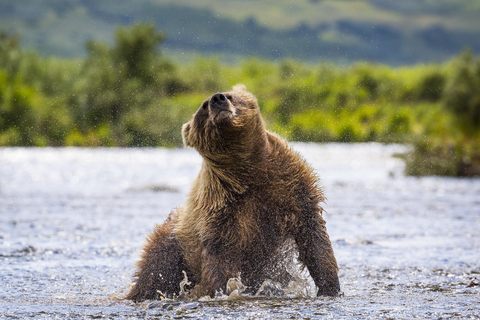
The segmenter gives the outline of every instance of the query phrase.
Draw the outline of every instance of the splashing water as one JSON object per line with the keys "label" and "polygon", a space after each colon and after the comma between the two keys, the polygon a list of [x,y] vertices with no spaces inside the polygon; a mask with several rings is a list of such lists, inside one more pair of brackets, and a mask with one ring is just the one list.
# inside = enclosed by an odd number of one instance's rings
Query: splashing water
{"label": "splashing water", "polygon": [[296,264],[289,267],[290,274],[293,276],[294,280],[290,281],[287,287],[283,287],[280,283],[269,279],[265,280],[254,295],[246,293],[247,286],[242,283],[241,274],[236,277],[231,278],[227,281],[225,294],[222,289],[218,290],[212,299],[210,296],[204,296],[200,294],[204,290],[198,284],[189,291],[185,288],[191,284],[185,271],[183,271],[184,279],[179,283],[180,293],[172,299],[167,299],[161,291],[157,291],[162,296],[160,300],[165,300],[172,301],[176,300],[181,301],[197,300],[202,301],[218,301],[240,299],[263,298],[267,297],[304,298],[311,298],[315,297],[315,286],[312,279],[308,279],[308,272],[301,272],[298,262]]}
{"label": "splashing water", "polygon": [[184,297],[188,297],[188,293],[185,288],[185,286],[189,286],[191,283],[188,279],[187,275],[185,271],[182,271],[184,275],[184,279],[181,281],[179,287],[180,285],[179,299],[183,299]]}

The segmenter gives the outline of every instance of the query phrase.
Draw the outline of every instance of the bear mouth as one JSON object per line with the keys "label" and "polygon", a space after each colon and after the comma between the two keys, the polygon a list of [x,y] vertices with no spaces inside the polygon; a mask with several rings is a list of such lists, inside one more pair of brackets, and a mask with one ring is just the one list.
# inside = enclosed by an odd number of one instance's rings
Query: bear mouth
{"label": "bear mouth", "polygon": [[211,122],[215,124],[219,124],[224,123],[231,119],[233,114],[233,112],[229,110],[221,110],[212,115],[211,113],[210,120]]}

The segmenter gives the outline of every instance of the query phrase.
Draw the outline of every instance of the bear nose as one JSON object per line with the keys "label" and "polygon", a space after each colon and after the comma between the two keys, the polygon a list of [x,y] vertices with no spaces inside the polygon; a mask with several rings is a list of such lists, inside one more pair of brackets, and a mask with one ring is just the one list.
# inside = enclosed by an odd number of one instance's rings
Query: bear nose
{"label": "bear nose", "polygon": [[213,95],[210,100],[210,104],[213,108],[228,109],[228,100],[224,94],[221,93],[217,93]]}

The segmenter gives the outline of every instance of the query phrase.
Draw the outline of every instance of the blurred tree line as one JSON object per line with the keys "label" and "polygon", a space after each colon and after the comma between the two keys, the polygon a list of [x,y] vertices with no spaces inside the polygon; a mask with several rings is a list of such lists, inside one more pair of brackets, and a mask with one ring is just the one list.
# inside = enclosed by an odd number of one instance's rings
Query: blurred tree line
{"label": "blurred tree line", "polygon": [[[349,63],[363,59],[397,66],[428,61],[444,61],[460,51],[467,44],[476,52],[480,52],[480,24],[476,17],[480,15],[480,2],[469,0],[418,0],[402,1],[380,0],[304,1],[289,0],[279,1],[258,1],[254,7],[238,0],[223,0],[220,6],[218,0],[191,1],[143,0],[132,1],[124,0],[21,0],[2,0],[0,4],[0,29],[17,30],[22,33],[22,43],[30,48],[37,48],[41,54],[74,57],[85,56],[83,43],[93,35],[111,44],[111,30],[120,25],[128,25],[135,21],[153,21],[159,30],[167,31],[169,36],[162,45],[171,50],[209,54],[257,56],[272,60],[292,57],[305,61],[317,61],[321,59]],[[366,14],[358,16],[359,5]]]}
{"label": "blurred tree line", "polygon": [[432,174],[455,175],[480,175],[480,59],[466,51],[456,58],[441,65],[423,65],[393,68],[387,66],[361,63],[350,66],[338,66],[324,63],[312,65],[289,60],[274,62],[252,58],[231,66],[214,58],[199,57],[188,63],[175,62],[161,54],[160,47],[166,36],[156,30],[153,24],[138,24],[131,27],[117,29],[113,46],[91,41],[86,44],[88,55],[83,59],[66,59],[42,57],[37,53],[20,49],[18,37],[2,33],[0,37],[0,146],[115,146],[130,147],[181,146],[181,125],[187,121],[206,97],[216,92],[229,90],[235,83],[244,83],[257,97],[268,128],[293,141],[336,142],[364,142],[368,141],[410,143],[414,148],[407,158],[407,173],[415,175]]}

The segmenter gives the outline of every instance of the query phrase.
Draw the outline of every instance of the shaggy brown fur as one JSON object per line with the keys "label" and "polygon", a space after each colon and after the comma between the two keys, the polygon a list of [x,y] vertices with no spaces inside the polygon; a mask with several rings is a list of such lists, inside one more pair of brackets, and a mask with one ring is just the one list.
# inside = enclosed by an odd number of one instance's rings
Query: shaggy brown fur
{"label": "shaggy brown fur", "polygon": [[203,157],[201,170],[194,182],[185,204],[171,215],[149,238],[135,276],[138,280],[126,298],[136,301],[158,298],[160,294],[170,296],[179,292],[179,284],[185,271],[194,285],[198,284],[202,293],[211,295],[220,290],[225,291],[227,280],[240,274],[243,283],[254,293],[267,278],[286,284],[290,279],[285,267],[283,247],[289,242],[294,242],[299,261],[308,269],[318,289],[318,295],[336,296],[340,290],[336,262],[319,203],[325,200],[317,178],[311,167],[279,137],[265,130],[256,99],[241,85],[234,87],[231,92],[213,95],[205,100],[190,122],[185,124],[182,131],[185,145],[195,148]]}

